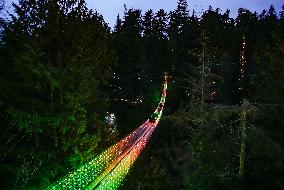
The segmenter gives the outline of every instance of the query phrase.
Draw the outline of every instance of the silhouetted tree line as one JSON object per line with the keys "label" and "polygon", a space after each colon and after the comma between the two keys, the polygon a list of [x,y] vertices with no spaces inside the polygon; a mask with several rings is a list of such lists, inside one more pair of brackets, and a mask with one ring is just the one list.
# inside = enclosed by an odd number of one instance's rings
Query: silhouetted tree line
{"label": "silhouetted tree line", "polygon": [[[284,98],[284,5],[278,14],[273,6],[259,14],[242,8],[238,12],[238,16],[234,19],[230,17],[230,11],[213,10],[211,6],[201,15],[189,10],[187,0],[179,0],[176,9],[168,13],[162,9],[156,12],[149,10],[142,14],[142,10],[125,8],[123,17],[118,15],[113,31],[98,12],[88,9],[84,0],[63,1],[59,0],[20,0],[14,7],[10,20],[0,19],[0,84],[1,170],[1,189],[36,189],[45,187],[92,158],[106,148],[133,130],[151,114],[159,100],[161,85],[165,71],[172,76],[165,111],[160,125],[145,150],[135,164],[121,189],[284,189]],[[107,111],[115,113],[117,120],[117,133],[111,130],[105,120]],[[0,1],[0,13],[5,12],[4,1]]]}

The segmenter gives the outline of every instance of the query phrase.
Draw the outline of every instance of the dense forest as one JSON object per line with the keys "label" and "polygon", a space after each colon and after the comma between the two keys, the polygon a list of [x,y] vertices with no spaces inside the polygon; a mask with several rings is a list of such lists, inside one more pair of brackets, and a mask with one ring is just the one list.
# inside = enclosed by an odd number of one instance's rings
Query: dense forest
{"label": "dense forest", "polygon": [[[149,117],[159,101],[162,83],[165,71],[171,76],[167,100],[163,117],[147,146],[135,163],[120,189],[188,189],[192,190],[237,189],[284,189],[284,5],[278,14],[273,6],[259,14],[240,7],[236,18],[230,18],[230,10],[224,11],[210,7],[200,15],[188,9],[192,6],[185,0],[178,0],[176,9],[170,12],[149,10],[144,13],[140,10],[125,7],[124,14],[119,16],[113,29],[104,21],[103,16],[98,12],[88,9],[84,0],[19,0],[13,7],[9,18],[0,18],[0,92],[1,166],[0,170],[1,182],[0,189],[40,189],[49,185],[95,156],[128,134]],[[3,0],[0,3],[0,15],[6,11]],[[108,117],[111,112],[111,126]]]}

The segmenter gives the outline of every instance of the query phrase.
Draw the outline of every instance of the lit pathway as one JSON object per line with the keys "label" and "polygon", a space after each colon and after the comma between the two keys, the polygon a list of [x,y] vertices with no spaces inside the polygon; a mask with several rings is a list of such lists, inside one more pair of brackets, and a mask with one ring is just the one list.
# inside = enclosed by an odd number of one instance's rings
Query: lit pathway
{"label": "lit pathway", "polygon": [[134,131],[123,139],[108,149],[103,152],[98,156],[94,159],[87,163],[83,165],[75,171],[70,173],[66,176],[53,184],[46,189],[51,190],[57,190],[64,189],[68,190],[99,189],[118,189],[129,170],[147,143],[161,118],[165,102],[167,89],[167,76],[165,76],[165,81],[161,98],[158,106],[152,116],[150,120],[149,119]]}

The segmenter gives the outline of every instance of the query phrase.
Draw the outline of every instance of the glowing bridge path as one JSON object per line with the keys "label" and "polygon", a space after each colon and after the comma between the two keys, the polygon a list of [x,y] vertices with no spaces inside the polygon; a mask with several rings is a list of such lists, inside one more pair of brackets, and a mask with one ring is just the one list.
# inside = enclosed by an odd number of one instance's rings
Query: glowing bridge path
{"label": "glowing bridge path", "polygon": [[150,138],[151,135],[157,126],[160,120],[164,106],[166,97],[167,87],[167,76],[165,76],[165,82],[163,88],[162,95],[158,106],[155,111],[150,118],[139,127],[130,134],[108,149],[103,152],[98,156],[94,159],[87,163],[83,165],[75,171],[68,174],[68,175],[46,188],[48,190],[58,190],[62,189],[71,190],[81,190],[86,189],[90,190],[94,189],[98,190],[113,189],[118,189],[129,170],[143,149]]}

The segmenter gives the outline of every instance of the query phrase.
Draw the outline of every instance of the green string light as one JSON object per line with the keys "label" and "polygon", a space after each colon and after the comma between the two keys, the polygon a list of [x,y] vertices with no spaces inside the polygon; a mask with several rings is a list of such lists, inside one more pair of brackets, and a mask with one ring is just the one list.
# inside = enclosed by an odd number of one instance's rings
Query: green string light
{"label": "green string light", "polygon": [[70,173],[50,186],[45,189],[49,190],[73,190],[94,189],[103,190],[110,189],[108,190],[117,189],[121,185],[123,180],[126,176],[131,167],[142,151],[158,124],[161,118],[163,109],[165,102],[167,87],[167,77],[165,77],[165,83],[164,83],[162,96],[159,104],[154,113],[156,116],[154,122],[148,120],[134,131],[126,137],[102,153],[94,159],[88,162],[80,167],[76,170]]}

